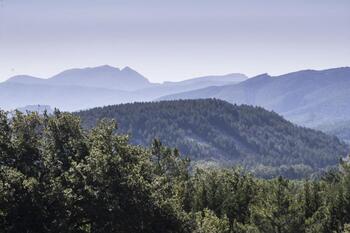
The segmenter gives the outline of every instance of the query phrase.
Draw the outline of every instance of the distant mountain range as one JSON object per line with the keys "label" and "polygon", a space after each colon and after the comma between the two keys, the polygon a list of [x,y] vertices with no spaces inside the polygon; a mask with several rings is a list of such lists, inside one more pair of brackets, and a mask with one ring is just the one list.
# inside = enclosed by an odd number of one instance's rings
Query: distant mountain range
{"label": "distant mountain range", "polygon": [[209,87],[162,97],[160,100],[189,99],[210,98],[217,98],[225,100],[232,103],[260,106],[278,113],[297,124],[315,128],[327,128],[327,125],[350,120],[350,67],[338,68],[319,71],[311,70],[306,70],[273,77],[267,74],[263,74],[252,78],[235,85],[228,85],[217,87]]}
{"label": "distant mountain range", "polygon": [[64,71],[48,79],[43,79],[25,75],[15,76],[7,80],[7,83],[38,85],[67,86],[77,86],[95,88],[101,88],[121,90],[128,91],[133,91],[135,90],[149,87],[153,85],[147,79],[137,72],[132,69],[128,67],[121,69],[106,65],[103,66],[90,68],[76,69],[72,69]]}
{"label": "distant mountain range", "polygon": [[121,69],[105,65],[97,67],[66,70],[50,78],[43,79],[25,75],[15,76],[0,84],[0,108],[10,110],[29,105],[48,105],[68,111],[73,111],[95,107],[139,101],[168,100],[185,99],[214,98],[222,99],[231,103],[259,106],[275,111],[294,123],[304,126],[320,129],[349,141],[348,137],[343,135],[350,135],[343,122],[350,122],[350,68],[348,67],[316,71],[317,70],[305,70],[277,76],[271,76],[267,74],[259,75],[248,79],[244,74],[235,73],[219,76],[210,76],[195,78],[177,82],[152,83],[144,76],[129,67]]}
{"label": "distant mountain range", "polygon": [[276,113],[267,111],[260,107],[255,107],[244,105],[239,106],[230,104],[222,100],[205,99],[201,100],[184,100],[143,103],[124,104],[92,109],[75,113],[80,117],[85,128],[93,128],[100,119],[115,119],[118,125],[118,132],[130,135],[131,143],[149,146],[154,138],[158,138],[167,146],[176,147],[184,154],[188,156],[197,163],[215,163],[228,166],[241,164],[261,176],[270,177],[277,175],[283,175],[293,178],[300,178],[337,164],[340,157],[345,157],[350,151],[349,147],[335,137],[329,136],[321,132],[297,126],[284,119]]}
{"label": "distant mountain range", "polygon": [[146,78],[132,69],[128,67],[121,69],[106,65],[97,67],[80,69],[72,69],[64,71],[50,78],[46,79],[38,78],[26,75],[15,76],[0,84],[0,108],[10,110],[28,105],[48,105],[59,108],[63,110],[70,111],[114,104],[138,101],[150,101],[165,95],[173,94],[183,91],[189,91],[215,85],[225,85],[237,83],[247,79],[246,75],[240,74],[231,74],[220,76],[209,76],[196,78],[178,82],[152,83]]}

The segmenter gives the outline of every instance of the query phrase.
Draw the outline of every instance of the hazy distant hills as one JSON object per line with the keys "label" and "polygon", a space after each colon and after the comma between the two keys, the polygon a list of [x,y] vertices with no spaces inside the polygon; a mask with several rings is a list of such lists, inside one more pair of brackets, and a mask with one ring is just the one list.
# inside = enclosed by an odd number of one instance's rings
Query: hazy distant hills
{"label": "hazy distant hills", "polygon": [[236,84],[245,80],[247,80],[247,76],[243,74],[237,73],[234,73],[225,75],[218,76],[220,75],[207,76],[199,77],[177,82],[165,82],[162,84],[156,85],[152,87],[136,91],[144,97],[143,101],[153,100],[165,95],[173,94],[182,92],[195,90],[207,87],[216,86],[221,86],[233,84]]}
{"label": "hazy distant hills", "polygon": [[29,105],[49,105],[53,108],[55,107],[63,110],[70,111],[89,108],[97,106],[102,106],[112,104],[132,101],[128,92],[119,90],[118,91],[109,89],[84,87],[80,86],[70,86],[38,85],[30,85],[14,83],[2,83],[0,86],[0,106],[4,109],[9,110]]}
{"label": "hazy distant hills", "polygon": [[149,87],[153,85],[150,81],[134,70],[128,67],[121,69],[106,65],[104,66],[91,68],[79,69],[73,69],[65,71],[49,79],[50,83],[56,85],[65,85],[84,86],[98,88],[103,88],[120,90],[131,91]]}
{"label": "hazy distant hills", "polygon": [[231,74],[220,76],[211,76],[196,78],[178,82],[167,82],[162,84],[152,83],[146,78],[132,69],[128,67],[121,69],[106,65],[97,67],[78,69],[71,69],[60,73],[50,78],[46,79],[38,78],[26,75],[15,76],[0,84],[0,108],[9,110],[28,105],[48,105],[59,108],[63,110],[71,111],[99,106],[138,101],[149,101],[160,97],[166,95],[177,93],[183,91],[189,91],[209,86],[235,84],[248,78],[242,74]]}
{"label": "hazy distant hills", "polygon": [[241,164],[264,176],[282,174],[292,177],[304,176],[337,164],[340,156],[346,156],[349,152],[349,147],[342,143],[336,138],[320,132],[294,125],[275,113],[267,111],[260,107],[242,106],[233,105],[220,100],[208,99],[204,100],[185,100],[127,104],[117,105],[83,111],[75,113],[81,117],[83,126],[90,128],[96,125],[98,121],[104,118],[116,119],[120,133],[129,133],[134,144],[149,145],[154,138],[160,138],[165,145],[176,147],[184,154],[190,156],[193,161],[212,161],[225,165]]}
{"label": "hazy distant hills", "polygon": [[296,123],[307,126],[314,127],[327,124],[336,121],[342,121],[350,119],[350,68],[346,67],[319,71],[311,70],[307,70],[296,72],[274,77],[265,74],[254,77],[235,85],[228,85],[217,87],[210,87],[163,97],[161,99],[165,100],[178,99],[218,98],[233,103],[260,106],[283,115],[288,119]]}
{"label": "hazy distant hills", "polygon": [[334,135],[348,143],[350,146],[350,120],[346,121],[334,121],[334,122],[323,125],[318,126],[317,129],[322,131],[325,132],[330,135]]}
{"label": "hazy distant hills", "polygon": [[0,108],[10,110],[28,105],[48,105],[68,111],[73,111],[101,106],[140,101],[212,98],[217,98],[233,103],[260,106],[279,113],[289,120],[300,125],[325,130],[347,140],[343,135],[349,135],[347,128],[343,126],[343,122],[350,122],[350,68],[348,67],[316,71],[317,70],[305,70],[272,77],[266,73],[249,79],[243,74],[235,73],[219,76],[207,76],[176,82],[152,83],[145,77],[129,67],[121,69],[106,65],[97,67],[67,70],[47,79],[38,78],[26,75],[16,76],[0,84]]}
{"label": "hazy distant hills", "polygon": [[10,78],[5,82],[8,83],[13,83],[24,84],[31,85],[40,84],[44,84],[47,80],[40,78],[27,75],[18,75]]}
{"label": "hazy distant hills", "polygon": [[30,84],[52,85],[59,86],[78,86],[98,88],[114,89],[119,90],[131,91],[139,89],[146,88],[152,86],[152,85],[147,79],[137,72],[132,69],[128,67],[121,69],[106,65],[102,66],[89,68],[77,69],[72,69],[64,71],[48,79],[42,79],[24,75],[10,78],[7,82],[11,83]]}
{"label": "hazy distant hills", "polygon": [[47,105],[69,111],[126,102],[143,99],[136,93],[132,93],[132,91],[153,86],[147,79],[135,71],[128,67],[121,69],[105,65],[91,68],[75,69],[66,70],[48,79],[43,79],[25,75],[15,76],[0,84],[0,107],[6,109],[12,109],[28,105]]}

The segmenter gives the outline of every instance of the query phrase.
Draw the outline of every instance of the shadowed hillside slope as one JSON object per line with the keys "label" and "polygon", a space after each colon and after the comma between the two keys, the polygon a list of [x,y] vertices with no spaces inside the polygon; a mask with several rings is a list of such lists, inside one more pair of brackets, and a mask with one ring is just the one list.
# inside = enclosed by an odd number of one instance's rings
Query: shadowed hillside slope
{"label": "shadowed hillside slope", "polygon": [[187,100],[126,104],[97,108],[76,113],[81,117],[83,126],[91,129],[100,119],[107,118],[116,119],[120,132],[131,134],[131,142],[142,145],[149,145],[154,138],[159,138],[165,145],[179,148],[180,152],[189,156],[195,161],[212,161],[227,165],[240,164],[254,170],[279,169],[291,169],[289,175],[293,176],[292,172],[301,173],[311,173],[337,164],[340,157],[346,155],[349,148],[335,137],[330,136],[318,131],[296,126],[275,113],[267,111],[262,108],[244,105],[240,106],[234,105],[224,101],[213,99],[204,100]]}

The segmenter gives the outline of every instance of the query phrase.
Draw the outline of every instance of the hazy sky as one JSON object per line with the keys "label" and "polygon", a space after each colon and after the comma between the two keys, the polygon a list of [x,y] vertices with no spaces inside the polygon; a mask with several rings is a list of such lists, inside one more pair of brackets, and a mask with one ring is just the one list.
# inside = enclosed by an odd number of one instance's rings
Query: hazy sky
{"label": "hazy sky", "polygon": [[316,69],[344,66],[350,66],[350,0],[344,0],[205,0],[62,0],[58,1],[38,0],[0,0],[0,81],[17,74],[26,74],[42,77],[48,77],[67,68],[95,66],[109,64],[118,67],[130,66],[144,75],[152,81],[179,80],[195,76],[241,72],[250,76],[267,72],[274,75],[307,68]]}

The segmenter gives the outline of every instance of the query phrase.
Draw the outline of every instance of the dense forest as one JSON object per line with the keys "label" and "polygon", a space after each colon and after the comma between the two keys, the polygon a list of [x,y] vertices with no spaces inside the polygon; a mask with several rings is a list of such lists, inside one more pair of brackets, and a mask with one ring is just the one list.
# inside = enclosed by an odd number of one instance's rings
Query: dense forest
{"label": "dense forest", "polygon": [[[126,136],[115,132],[116,124],[112,121],[102,121],[90,130],[86,131],[81,126],[79,118],[70,114],[56,111],[53,116],[18,113],[9,118],[7,113],[0,111],[0,233],[41,233],[60,232],[101,233],[107,232],[130,233],[264,233],[350,233],[350,167],[346,161],[340,162],[340,169],[327,172],[318,180],[293,181],[280,177],[269,180],[259,179],[238,168],[213,168],[201,169],[191,167],[189,159],[179,155],[179,150],[163,146],[160,141],[154,140],[151,147],[147,148],[130,144]],[[247,111],[251,108],[243,107]]]}
{"label": "dense forest", "polygon": [[235,164],[240,164],[258,176],[266,178],[271,178],[280,175],[291,178],[312,177],[319,175],[321,171],[338,164],[340,158],[346,156],[349,151],[349,147],[335,137],[329,136],[321,132],[297,126],[284,119],[276,113],[264,110],[263,108],[244,105],[239,106],[230,104],[224,101],[213,99],[203,100],[184,100],[126,104],[102,107],[76,113],[82,119],[82,123],[85,128],[92,129],[102,118],[114,119],[118,122],[119,132],[130,135],[131,143],[138,145],[149,146],[155,138],[161,139],[164,145],[178,148],[181,153],[189,157],[200,165],[213,164],[226,165],[231,166]]}

